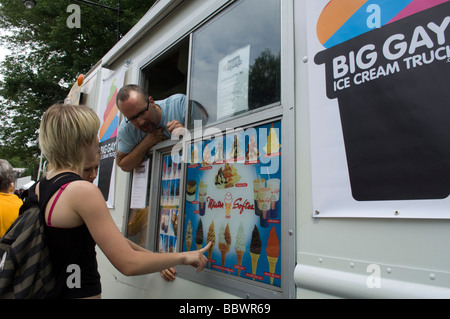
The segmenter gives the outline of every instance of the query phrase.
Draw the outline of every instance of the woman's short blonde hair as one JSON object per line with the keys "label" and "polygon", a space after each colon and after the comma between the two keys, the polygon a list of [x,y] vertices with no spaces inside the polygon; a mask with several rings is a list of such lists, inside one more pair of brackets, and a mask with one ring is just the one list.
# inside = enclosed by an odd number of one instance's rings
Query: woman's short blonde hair
{"label": "woman's short blonde hair", "polygon": [[84,164],[84,159],[82,149],[83,145],[90,145],[97,137],[100,124],[100,121],[96,113],[90,108],[83,105],[55,104],[48,109],[44,114],[41,120],[39,138],[39,143],[41,150],[53,169],[73,169],[77,171],[82,171]]}

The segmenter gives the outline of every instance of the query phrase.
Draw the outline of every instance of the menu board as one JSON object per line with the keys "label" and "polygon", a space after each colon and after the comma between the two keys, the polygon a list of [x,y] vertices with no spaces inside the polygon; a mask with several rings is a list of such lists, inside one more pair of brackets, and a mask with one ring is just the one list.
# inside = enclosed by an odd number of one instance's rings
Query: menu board
{"label": "menu board", "polygon": [[217,118],[220,119],[230,116],[239,112],[248,110],[248,96],[250,61],[250,44],[223,58],[219,63],[218,73],[217,102]]}
{"label": "menu board", "polygon": [[149,181],[151,174],[150,167],[151,169],[151,157],[143,161],[138,167],[133,170],[133,175],[131,191],[130,209],[128,217],[127,231],[126,235],[128,239],[143,247],[146,245],[148,233],[148,226],[149,206],[148,201],[149,185]]}
{"label": "menu board", "polygon": [[180,189],[181,171],[181,155],[169,155],[163,156],[163,168],[161,174],[160,204],[159,221],[158,251],[163,253],[176,251],[178,226]]}
{"label": "menu board", "polygon": [[225,136],[216,137],[212,140],[194,143],[189,146],[186,186],[186,192],[183,251],[197,250],[212,241],[211,248],[206,252],[208,259],[207,267],[212,270],[280,287],[281,281],[281,253],[280,249],[281,235],[281,202],[280,198],[281,182],[281,121],[230,133]]}

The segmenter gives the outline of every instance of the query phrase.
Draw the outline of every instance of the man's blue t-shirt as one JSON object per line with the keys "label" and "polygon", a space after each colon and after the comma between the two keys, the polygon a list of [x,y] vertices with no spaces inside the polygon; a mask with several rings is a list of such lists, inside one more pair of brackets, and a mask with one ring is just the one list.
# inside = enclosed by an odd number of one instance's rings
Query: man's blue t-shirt
{"label": "man's blue t-shirt", "polygon": [[[175,120],[179,121],[184,127],[186,108],[186,96],[183,94],[175,94],[164,100],[155,101],[155,104],[160,106],[162,113],[159,128],[164,128],[164,135],[168,138],[172,137],[166,126],[166,123]],[[143,132],[124,120],[123,119],[119,127],[117,140],[118,146],[118,151],[125,154],[129,154],[145,137],[148,133]]]}

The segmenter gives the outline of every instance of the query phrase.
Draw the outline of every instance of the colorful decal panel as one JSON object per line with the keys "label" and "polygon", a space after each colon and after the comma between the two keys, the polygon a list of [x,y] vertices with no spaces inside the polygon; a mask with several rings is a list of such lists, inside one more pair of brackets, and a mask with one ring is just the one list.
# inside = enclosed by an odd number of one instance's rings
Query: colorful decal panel
{"label": "colorful decal panel", "polygon": [[[320,211],[320,216],[363,216],[362,212],[367,212],[366,217],[394,216],[409,217],[450,217],[438,200],[449,200],[450,190],[450,132],[448,125],[450,118],[448,79],[450,72],[450,1],[437,0],[359,1],[340,0],[308,3],[308,47],[314,57],[314,63],[309,64],[309,75],[311,103],[311,131],[312,141],[313,191],[315,210]],[[402,207],[402,213],[398,213],[398,207]]]}
{"label": "colorful decal panel", "polygon": [[181,155],[177,154],[178,155],[167,155],[163,157],[163,168],[161,178],[160,203],[159,226],[158,247],[158,251],[163,253],[170,252],[176,252],[178,227],[179,221],[179,206],[180,192],[181,170]]}
{"label": "colorful decal panel", "polygon": [[329,48],[372,30],[378,28],[448,1],[448,0],[368,0],[335,0],[329,2],[320,15],[317,25],[317,36],[325,48]]}
{"label": "colorful decal panel", "polygon": [[208,257],[208,268],[213,270],[279,287],[281,280],[281,254],[280,250],[281,230],[281,123],[277,122],[233,133],[210,141],[196,143],[190,146],[190,163],[188,164],[186,186],[186,210],[183,237],[183,252],[198,249],[212,241],[212,245],[207,253]]}

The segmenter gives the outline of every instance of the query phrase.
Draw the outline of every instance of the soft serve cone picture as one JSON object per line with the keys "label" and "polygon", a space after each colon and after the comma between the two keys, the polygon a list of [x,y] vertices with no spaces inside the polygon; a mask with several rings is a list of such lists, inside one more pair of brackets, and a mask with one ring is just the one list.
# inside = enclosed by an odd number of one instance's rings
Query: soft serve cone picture
{"label": "soft serve cone picture", "polygon": [[229,224],[224,228],[222,224],[219,230],[219,249],[221,253],[222,268],[223,267],[225,266],[225,261],[227,253],[230,251],[231,243],[231,237],[230,233]]}
{"label": "soft serve cone picture", "polygon": [[214,221],[212,221],[209,227],[207,235],[207,239],[208,243],[211,242],[210,248],[208,250],[208,268],[212,267],[211,266],[211,263],[213,251],[215,244],[215,234],[214,225]]}
{"label": "soft serve cone picture", "polygon": [[186,238],[185,236],[186,242],[186,250],[189,251],[191,250],[191,246],[193,237],[192,236],[192,224],[190,220],[189,219],[186,231]]}
{"label": "soft serve cone picture", "polygon": [[199,220],[196,232],[195,240],[196,244],[197,250],[200,250],[203,246],[203,227],[202,222],[203,221]]}
{"label": "soft serve cone picture", "polygon": [[[269,237],[267,242],[266,251],[268,261],[269,265],[269,271],[270,275],[275,274],[276,263],[277,264],[279,256],[279,251],[280,249],[279,244],[279,240],[276,232],[275,227],[272,227],[270,231]],[[270,283],[273,284],[274,277],[272,275],[270,278]]]}
{"label": "soft serve cone picture", "polygon": [[281,145],[279,141],[279,139],[277,129],[274,128],[273,123],[269,131],[269,133],[267,139],[267,143],[265,147],[263,148],[266,153],[267,156],[277,155],[280,151]]}
{"label": "soft serve cone picture", "polygon": [[236,256],[237,260],[238,272],[238,277],[241,274],[242,260],[244,253],[246,244],[245,242],[244,227],[242,221],[239,225],[238,231],[236,236],[235,245]]}
{"label": "soft serve cone picture", "polygon": [[[252,234],[250,247],[250,251],[252,267],[252,274],[255,276],[257,272],[258,262],[261,252],[261,241],[259,232],[257,227],[255,224]],[[254,277],[253,280],[255,279]]]}

